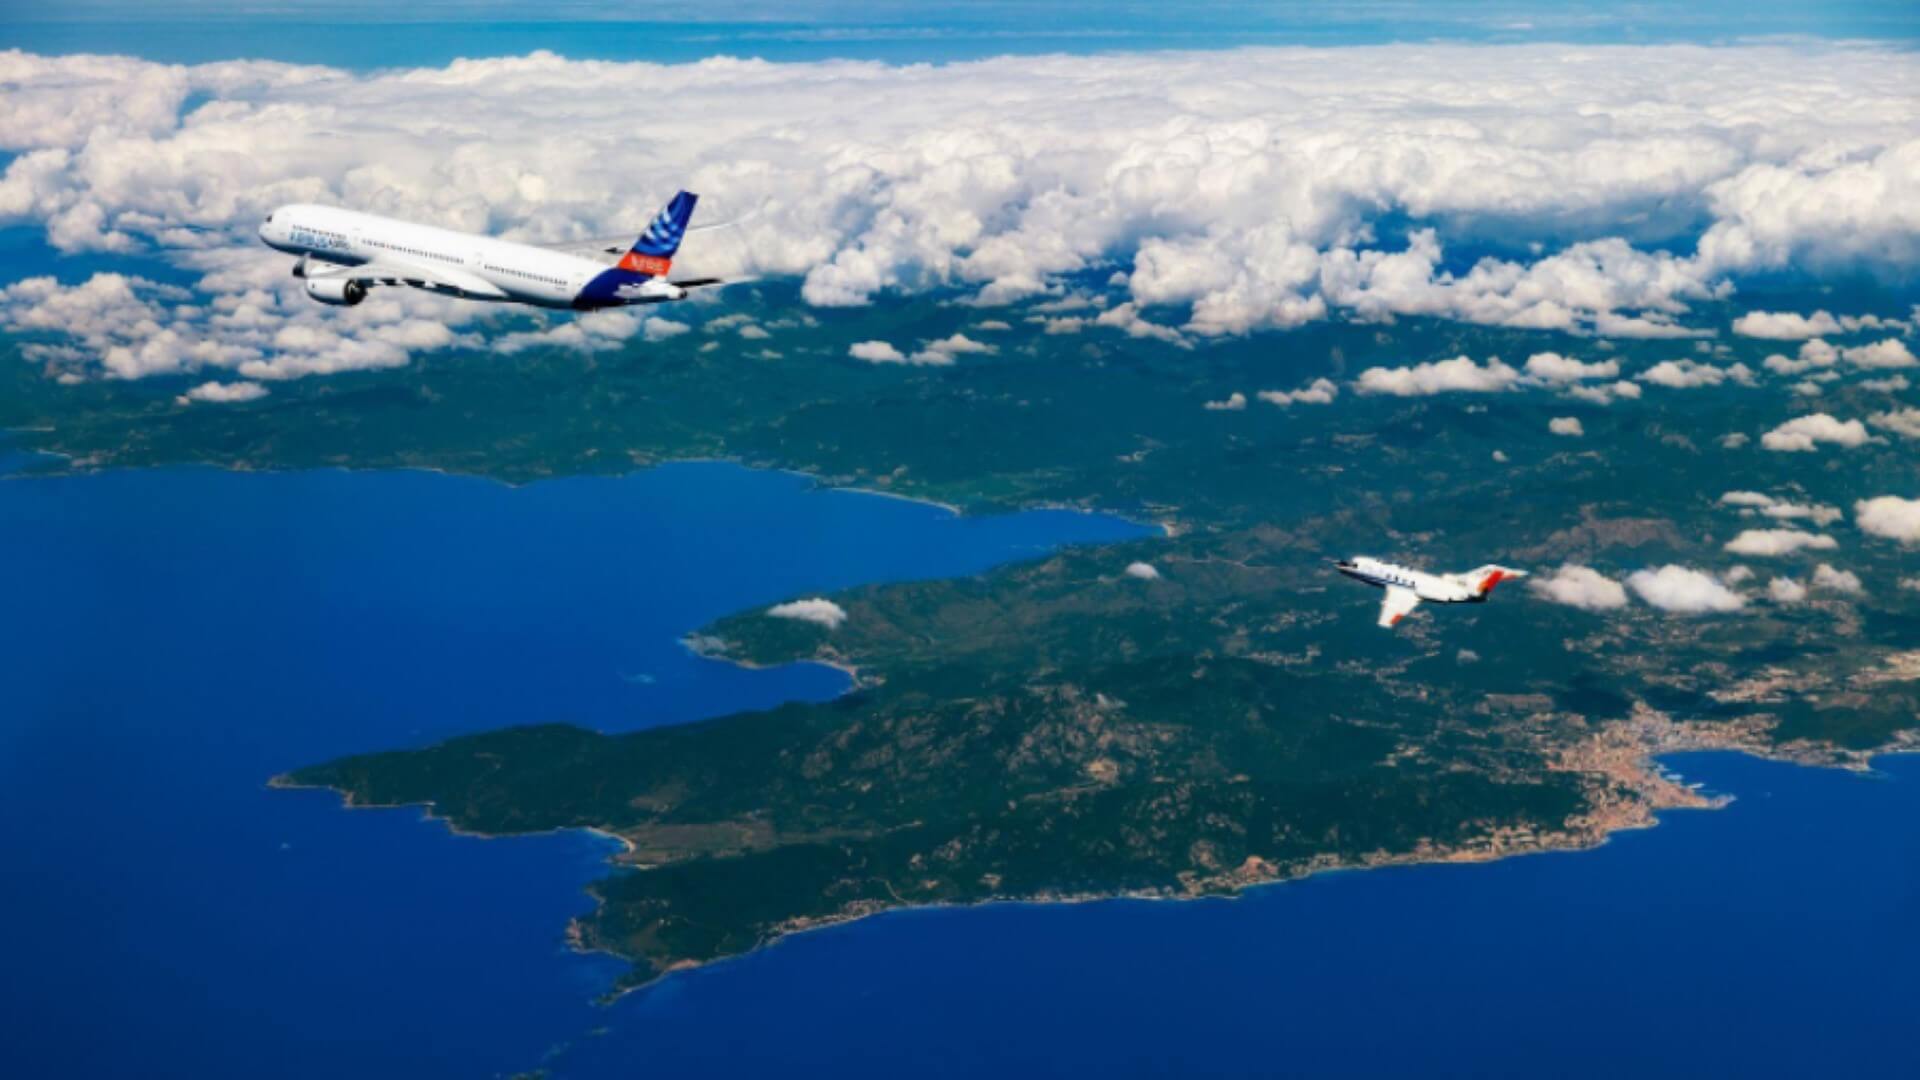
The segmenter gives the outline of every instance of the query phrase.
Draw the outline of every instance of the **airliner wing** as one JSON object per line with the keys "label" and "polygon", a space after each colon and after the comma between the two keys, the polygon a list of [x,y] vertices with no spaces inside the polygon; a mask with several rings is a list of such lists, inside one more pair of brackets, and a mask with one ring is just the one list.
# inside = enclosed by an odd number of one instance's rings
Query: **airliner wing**
{"label": "airliner wing", "polygon": [[1420,601],[1419,596],[1411,589],[1396,585],[1388,585],[1385,590],[1378,623],[1380,627],[1391,628],[1415,608]]}
{"label": "airliner wing", "polygon": [[507,294],[491,283],[477,276],[456,268],[439,266],[387,256],[383,256],[356,266],[330,266],[310,265],[305,275],[310,279],[351,281],[366,285],[408,285],[419,288],[452,291],[474,298],[505,299]]}

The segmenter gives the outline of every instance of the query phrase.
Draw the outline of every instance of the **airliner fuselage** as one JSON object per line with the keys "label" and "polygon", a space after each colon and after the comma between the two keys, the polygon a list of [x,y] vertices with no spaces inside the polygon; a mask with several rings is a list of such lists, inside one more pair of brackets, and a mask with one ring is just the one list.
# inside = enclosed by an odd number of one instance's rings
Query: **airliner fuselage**
{"label": "airliner fuselage", "polygon": [[684,299],[690,286],[719,283],[710,279],[678,283],[668,280],[671,259],[687,229],[696,197],[683,191],[631,246],[607,247],[603,241],[548,247],[465,233],[334,207],[298,204],[277,208],[259,228],[259,238],[271,248],[301,257],[293,273],[306,279],[309,296],[325,304],[358,304],[371,286],[403,284],[461,298],[574,310],[586,310]]}

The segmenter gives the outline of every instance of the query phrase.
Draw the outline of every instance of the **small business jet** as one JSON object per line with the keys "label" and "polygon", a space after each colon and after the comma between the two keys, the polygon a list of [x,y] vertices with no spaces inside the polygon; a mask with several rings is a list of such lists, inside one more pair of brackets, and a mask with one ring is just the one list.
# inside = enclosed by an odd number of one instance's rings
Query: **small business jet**
{"label": "small business jet", "polygon": [[1378,626],[1392,628],[1423,600],[1438,603],[1484,603],[1494,587],[1504,580],[1526,577],[1525,571],[1494,565],[1487,565],[1464,573],[1432,574],[1365,556],[1335,562],[1335,568],[1347,576],[1385,590]]}
{"label": "small business jet", "polygon": [[635,241],[628,235],[551,245],[525,244],[410,223],[344,209],[298,204],[276,208],[259,228],[260,239],[274,249],[299,256],[292,273],[305,280],[307,295],[320,303],[349,306],[360,303],[374,286],[402,285],[462,298],[583,311],[686,299],[689,289],[725,284],[720,278],[671,279],[671,263],[685,235],[704,230],[689,226],[698,196],[681,190]]}

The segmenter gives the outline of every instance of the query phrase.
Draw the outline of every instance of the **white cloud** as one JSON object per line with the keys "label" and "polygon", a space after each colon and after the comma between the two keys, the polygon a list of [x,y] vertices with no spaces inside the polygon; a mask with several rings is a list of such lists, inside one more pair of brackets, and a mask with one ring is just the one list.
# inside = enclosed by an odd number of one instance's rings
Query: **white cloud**
{"label": "white cloud", "polygon": [[1881,413],[1871,414],[1868,418],[1868,422],[1876,427],[1891,431],[1904,437],[1920,439],[1920,408],[1908,407]]}
{"label": "white cloud", "polygon": [[1911,321],[1872,315],[1836,317],[1823,309],[1804,316],[1797,313],[1760,311],[1756,310],[1735,318],[1732,329],[1737,334],[1756,338],[1776,340],[1797,340],[1870,330],[1908,330],[1913,327]]}
{"label": "white cloud", "polygon": [[1566,393],[1568,397],[1598,405],[1608,405],[1617,399],[1638,400],[1642,395],[1642,387],[1636,383],[1621,380],[1610,384],[1600,385],[1574,385],[1567,388]]}
{"label": "white cloud", "polygon": [[1854,508],[1856,523],[1862,530],[1870,534],[1899,541],[1903,544],[1920,544],[1920,499],[1909,499],[1888,495],[1857,501]]}
{"label": "white cloud", "polygon": [[1552,576],[1529,580],[1529,587],[1532,592],[1553,602],[1588,610],[1608,610],[1624,607],[1628,601],[1625,588],[1618,582],[1603,575],[1589,567],[1569,564],[1559,567]]}
{"label": "white cloud", "polygon": [[1766,449],[1779,452],[1812,452],[1824,443],[1850,448],[1865,444],[1870,438],[1865,426],[1857,419],[1842,422],[1827,413],[1815,413],[1790,420],[1765,433],[1760,441]]}
{"label": "white cloud", "polygon": [[[493,346],[496,351],[512,354],[538,347],[555,347],[587,352],[605,351],[619,347],[637,334],[644,336],[643,328],[647,321],[636,309],[609,309],[580,315],[538,330],[513,332],[495,341]],[[406,350],[396,350],[393,360],[396,366],[406,360]],[[422,347],[433,347],[430,340],[421,340]]]}
{"label": "white cloud", "polygon": [[1796,604],[1804,601],[1808,594],[1807,587],[1789,578],[1777,577],[1770,580],[1768,587],[1768,595],[1773,602],[1781,604]]}
{"label": "white cloud", "polygon": [[1838,333],[1841,329],[1839,322],[1828,312],[1821,310],[1807,316],[1789,312],[1774,312],[1755,310],[1734,319],[1732,326],[1733,333],[1744,336],[1772,340],[1800,340]]}
{"label": "white cloud", "polygon": [[267,388],[257,383],[243,381],[226,383],[211,381],[193,387],[178,398],[179,402],[242,403],[257,400],[268,395]]}
{"label": "white cloud", "polygon": [[1752,382],[1752,372],[1742,364],[1736,363],[1722,368],[1688,359],[1661,361],[1637,376],[1638,380],[1673,389],[1686,389],[1717,386],[1729,381],[1744,384]]}
{"label": "white cloud", "polygon": [[1529,379],[1548,384],[1564,384],[1597,379],[1616,379],[1620,372],[1619,363],[1614,360],[1583,362],[1551,351],[1530,355],[1525,364],[1525,373]]}
{"label": "white cloud", "polygon": [[1560,436],[1579,437],[1585,434],[1583,425],[1578,417],[1557,417],[1550,419],[1548,427],[1551,434]]}
{"label": "white cloud", "polygon": [[1719,445],[1726,449],[1738,449],[1747,445],[1751,440],[1749,436],[1742,432],[1733,432],[1722,436],[1718,441]]}
{"label": "white cloud", "polygon": [[808,598],[778,604],[768,609],[767,614],[772,617],[809,622],[834,630],[846,621],[847,613],[840,605],[823,598]]}
{"label": "white cloud", "polygon": [[1639,570],[1630,575],[1627,584],[1635,593],[1652,606],[1670,612],[1690,614],[1733,611],[1744,607],[1744,599],[1711,574],[1703,571],[1669,563],[1655,570]]}
{"label": "white cloud", "polygon": [[1812,577],[1812,587],[1851,594],[1857,594],[1863,591],[1861,579],[1851,571],[1840,570],[1826,563],[1817,564]]}
{"label": "white cloud", "polygon": [[1739,555],[1770,557],[1788,554],[1805,549],[1818,550],[1831,550],[1838,546],[1837,541],[1829,536],[1791,529],[1750,529],[1743,531],[1724,545],[1724,550]]}
{"label": "white cloud", "polygon": [[1759,510],[1764,516],[1785,520],[1807,519],[1812,521],[1817,525],[1824,526],[1840,520],[1845,515],[1839,508],[1821,504],[1803,504],[1784,502],[1775,502]]}
{"label": "white cloud", "polygon": [[1129,564],[1124,571],[1126,576],[1142,580],[1159,580],[1162,575],[1153,565],[1145,562],[1136,561]]}
{"label": "white cloud", "polygon": [[[768,199],[764,213],[681,257],[704,271],[800,276],[811,304],[861,304],[889,291],[955,286],[991,304],[1047,293],[1062,275],[1129,260],[1132,310],[1107,324],[1145,338],[1236,333],[1327,318],[1342,308],[1361,320],[1426,315],[1490,324],[1629,336],[1684,336],[1691,302],[1724,296],[1730,276],[1802,266],[1907,271],[1920,261],[1911,56],[1897,49],[1791,43],[1725,48],[1416,45],[1003,59],[901,67],[858,61],[783,64],[720,58],[680,65],[570,61],[544,53],[366,73],[252,62],[181,66],[117,58],[0,53],[0,146],[16,154],[0,178],[0,220],[36,226],[62,250],[121,250],[197,236],[166,257],[207,276],[195,287],[209,298],[239,293],[204,265],[235,251],[285,277],[285,264],[252,245],[249,228],[270,206],[298,200],[333,202],[454,227],[551,240],[633,230],[682,182],[708,195],[702,210],[725,216]],[[396,343],[382,320],[328,312],[337,339],[271,368],[285,375],[400,362],[433,344]],[[212,327],[200,338],[123,342],[119,374],[234,366],[253,342]],[[1564,237],[1527,262],[1490,258],[1451,270],[1442,248],[1533,237]],[[1371,247],[1378,223],[1400,217],[1435,223],[1400,251]],[[674,101],[635,139],[632,101]],[[1153,303],[1190,306],[1184,331],[1142,313]],[[394,316],[433,319],[457,306],[435,301]],[[1710,223],[1693,254],[1682,254],[1693,220]],[[260,309],[273,321],[302,318],[276,302]]]}
{"label": "white cloud", "polygon": [[953,364],[958,354],[996,354],[999,347],[975,341],[957,332],[945,339],[928,342],[912,356],[904,358],[904,362],[925,366],[943,366]]}
{"label": "white cloud", "polygon": [[1151,339],[1182,347],[1189,347],[1190,343],[1177,329],[1151,321],[1144,317],[1135,303],[1126,302],[1103,312],[1092,319],[1092,325],[1120,329],[1132,337]]}
{"label": "white cloud", "polygon": [[1528,265],[1486,258],[1462,276],[1441,269],[1443,251],[1435,229],[1416,231],[1403,252],[1333,248],[1321,260],[1319,283],[1322,297],[1335,306],[1352,309],[1362,320],[1386,321],[1398,316],[1429,316],[1518,328],[1585,332],[1614,337],[1693,337],[1711,333],[1678,325],[1674,318],[1688,309],[1686,301],[1727,296],[1729,285],[1700,275],[1697,265],[1664,253],[1645,254],[1618,238],[1583,241]]}
{"label": "white cloud", "polygon": [[1333,381],[1324,377],[1319,377],[1303,388],[1292,391],[1276,391],[1270,390],[1258,392],[1257,397],[1262,401],[1281,406],[1296,404],[1331,404],[1338,395],[1338,387]]}
{"label": "white cloud", "polygon": [[1247,399],[1243,392],[1234,391],[1225,399],[1208,401],[1204,403],[1204,408],[1211,411],[1240,411],[1245,409],[1247,405]]}
{"label": "white cloud", "polygon": [[871,340],[853,344],[849,348],[849,356],[871,363],[907,364],[907,357],[891,344],[885,341]]}
{"label": "white cloud", "polygon": [[1464,355],[1448,360],[1418,363],[1410,367],[1394,368],[1373,367],[1362,372],[1355,385],[1358,392],[1364,395],[1381,394],[1404,397],[1433,395],[1450,392],[1496,392],[1512,386],[1520,377],[1519,372],[1495,358],[1490,358],[1483,367]]}
{"label": "white cloud", "polygon": [[1862,380],[1857,384],[1860,389],[1878,393],[1892,393],[1908,389],[1912,383],[1903,375],[1896,374],[1883,378]]}
{"label": "white cloud", "polygon": [[1788,520],[1807,519],[1822,526],[1838,521],[1845,515],[1836,507],[1820,504],[1803,504],[1784,501],[1764,493],[1751,491],[1731,491],[1723,494],[1718,501],[1722,505],[1741,507],[1743,514],[1751,515],[1756,512],[1769,517]]}
{"label": "white cloud", "polygon": [[1802,342],[1794,358],[1778,354],[1769,355],[1762,363],[1763,367],[1772,372],[1783,375],[1794,375],[1817,369],[1832,367],[1839,361],[1841,351],[1820,338]]}
{"label": "white cloud", "polygon": [[646,319],[642,327],[643,337],[650,342],[658,342],[690,332],[691,327],[687,324],[662,317],[656,316]]}
{"label": "white cloud", "polygon": [[1920,359],[1916,359],[1904,342],[1897,338],[1889,338],[1873,344],[1845,348],[1841,350],[1842,358],[1851,365],[1864,369],[1908,368],[1920,365]]}
{"label": "white cloud", "polygon": [[1754,572],[1744,564],[1736,564],[1721,575],[1721,580],[1728,585],[1737,585],[1750,579],[1754,576]]}
{"label": "white cloud", "polygon": [[231,265],[241,253],[223,250],[194,252],[186,256],[208,271],[202,283],[215,282],[214,295],[206,300],[184,289],[118,273],[97,273],[77,284],[64,284],[51,277],[29,278],[0,288],[0,327],[59,342],[33,341],[22,347],[29,359],[42,360],[59,375],[97,374],[126,379],[218,369],[233,370],[254,381],[404,364],[411,350],[478,341],[451,328],[482,313],[456,310],[453,302],[418,293],[380,295],[350,310],[324,309],[305,298],[299,283],[274,262],[237,270]]}

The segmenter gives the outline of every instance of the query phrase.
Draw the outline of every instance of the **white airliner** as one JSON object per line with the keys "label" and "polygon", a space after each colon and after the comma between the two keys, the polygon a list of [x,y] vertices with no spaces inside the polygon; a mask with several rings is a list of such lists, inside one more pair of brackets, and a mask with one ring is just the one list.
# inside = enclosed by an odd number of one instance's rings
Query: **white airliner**
{"label": "white airliner", "polygon": [[1464,573],[1432,574],[1365,556],[1350,559],[1336,561],[1335,566],[1343,574],[1385,590],[1378,623],[1382,627],[1392,628],[1423,600],[1438,603],[1484,603],[1491,592],[1502,580],[1526,577],[1525,571],[1489,564]]}
{"label": "white airliner", "polygon": [[635,241],[631,235],[552,245],[524,244],[415,224],[337,208],[300,204],[276,208],[259,228],[259,236],[268,246],[300,257],[292,272],[305,280],[307,295],[323,304],[359,304],[372,286],[403,285],[469,299],[583,310],[682,300],[692,288],[724,284],[717,278],[670,279],[671,261],[687,233],[702,231],[689,225],[698,196],[681,190]]}

